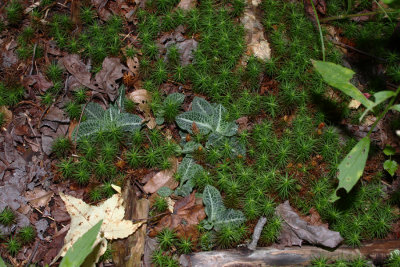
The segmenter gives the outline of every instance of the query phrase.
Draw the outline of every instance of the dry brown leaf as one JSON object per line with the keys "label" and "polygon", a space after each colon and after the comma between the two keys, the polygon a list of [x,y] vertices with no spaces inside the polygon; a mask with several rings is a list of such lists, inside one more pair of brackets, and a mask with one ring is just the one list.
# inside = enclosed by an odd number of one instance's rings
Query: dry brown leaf
{"label": "dry brown leaf", "polygon": [[54,192],[50,191],[46,191],[42,189],[38,188],[34,188],[34,190],[32,191],[27,191],[25,194],[26,199],[33,207],[38,208],[46,206],[54,195]]}
{"label": "dry brown leaf", "polygon": [[203,204],[196,204],[195,192],[192,192],[191,194],[181,199],[175,203],[174,208],[174,212],[162,218],[159,223],[155,228],[154,231],[158,232],[167,227],[173,229],[177,231],[177,235],[181,237],[186,237],[190,236],[193,237],[198,234],[196,227],[199,222],[203,220],[206,216]]}
{"label": "dry brown leaf", "polygon": [[112,58],[106,57],[102,64],[102,69],[96,74],[95,79],[95,86],[97,86],[105,92],[109,97],[112,102],[117,98],[119,85],[115,81],[123,77],[123,71],[128,69],[121,63],[119,58]]}
{"label": "dry brown leaf", "polygon": [[349,104],[348,107],[351,109],[358,109],[360,107],[361,103],[362,102],[357,101],[359,100],[352,99]]}
{"label": "dry brown leaf", "polygon": [[197,2],[196,0],[181,0],[178,5],[177,8],[181,9],[186,11],[192,9],[196,6]]}
{"label": "dry brown leaf", "polygon": [[[245,10],[243,17],[241,19],[241,23],[243,24],[246,31],[246,41],[248,45],[248,52],[253,55],[263,60],[267,60],[271,58],[271,50],[269,44],[264,35],[264,31],[263,27],[261,23],[257,18],[254,12],[255,8],[249,7]],[[254,6],[258,5],[258,1],[251,4]]]}
{"label": "dry brown leaf", "polygon": [[138,75],[139,69],[139,61],[137,57],[132,58],[128,58],[127,61],[127,65],[129,69],[137,79]]}
{"label": "dry brown leaf", "polygon": [[12,120],[13,117],[13,113],[8,109],[4,106],[1,106],[0,109],[0,113],[4,114],[4,124],[2,126],[5,128],[7,128],[9,124]]}
{"label": "dry brown leaf", "polygon": [[139,105],[138,106],[141,112],[143,112],[145,118],[148,122],[147,124],[148,128],[152,129],[155,128],[156,124],[155,119],[152,115],[150,107],[151,100],[151,96],[149,92],[147,90],[143,89],[139,89],[134,91],[129,94],[128,94],[127,98],[131,100],[135,103]]}
{"label": "dry brown leaf", "polygon": [[[57,256],[53,261],[54,263],[60,256],[64,256],[68,249],[85,233],[100,220],[104,220],[99,234],[96,240],[95,244],[101,244],[102,248],[96,258],[103,254],[107,246],[107,242],[106,239],[116,239],[125,238],[135,232],[144,222],[133,223],[131,220],[124,220],[125,210],[123,206],[123,200],[120,193],[114,195],[110,198],[96,206],[86,204],[83,200],[61,193],[60,196],[65,203],[65,206],[71,218],[71,224],[70,229],[64,240],[64,245]],[[104,239],[100,236],[104,236]]]}
{"label": "dry brown leaf", "polygon": [[166,186],[173,190],[174,189],[178,186],[178,182],[173,177],[177,169],[178,165],[178,159],[176,158],[171,158],[168,160],[172,163],[172,168],[170,169],[161,171],[154,175],[146,184],[143,188],[146,192],[147,193],[154,193],[160,188],[164,186]]}
{"label": "dry brown leaf", "polygon": [[86,66],[81,60],[79,56],[80,55],[72,54],[70,55],[66,55],[66,56],[62,58],[62,62],[65,68],[83,85],[91,89],[96,90],[96,86],[92,85],[91,80],[91,74],[88,70]]}

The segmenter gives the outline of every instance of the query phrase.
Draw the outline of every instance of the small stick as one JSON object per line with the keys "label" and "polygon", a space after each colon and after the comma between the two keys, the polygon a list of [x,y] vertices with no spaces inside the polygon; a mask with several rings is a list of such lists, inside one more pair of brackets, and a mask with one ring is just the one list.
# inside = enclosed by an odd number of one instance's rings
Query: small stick
{"label": "small stick", "polygon": [[37,43],[38,42],[36,42],[33,49],[32,61],[30,70],[29,75],[32,75],[33,70],[34,66],[34,60],[36,55]]}
{"label": "small stick", "polygon": [[257,225],[255,226],[254,231],[252,237],[252,239],[251,243],[246,247],[250,250],[255,250],[263,228],[266,223],[267,220],[266,217],[261,217],[258,221]]}
{"label": "small stick", "polygon": [[341,46],[345,48],[349,49],[364,55],[377,59],[384,62],[388,61],[384,59],[373,55],[363,51],[356,48],[343,43],[337,41],[330,38],[330,41],[336,45]]}
{"label": "small stick", "polygon": [[25,266],[25,267],[29,267],[31,262],[32,262],[33,258],[35,255],[37,251],[39,243],[41,242],[39,240],[38,243],[37,241],[33,251],[32,252],[26,265]]}

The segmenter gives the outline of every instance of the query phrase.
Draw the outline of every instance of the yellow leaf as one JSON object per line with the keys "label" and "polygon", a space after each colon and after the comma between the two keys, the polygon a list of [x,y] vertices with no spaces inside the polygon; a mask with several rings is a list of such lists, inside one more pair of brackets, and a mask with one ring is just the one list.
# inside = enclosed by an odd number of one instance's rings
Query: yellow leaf
{"label": "yellow leaf", "polygon": [[70,229],[65,238],[63,247],[53,262],[55,262],[60,256],[64,256],[68,249],[85,233],[100,220],[104,220],[94,246],[102,243],[100,247],[105,248],[97,251],[98,254],[94,257],[95,261],[104,253],[107,246],[107,239],[116,239],[125,238],[134,233],[144,222],[133,223],[132,221],[122,219],[124,218],[125,210],[123,206],[123,200],[120,193],[114,195],[108,199],[96,206],[90,205],[86,203],[82,200],[71,196],[60,193],[61,198],[65,203],[66,208],[71,218],[71,222]]}

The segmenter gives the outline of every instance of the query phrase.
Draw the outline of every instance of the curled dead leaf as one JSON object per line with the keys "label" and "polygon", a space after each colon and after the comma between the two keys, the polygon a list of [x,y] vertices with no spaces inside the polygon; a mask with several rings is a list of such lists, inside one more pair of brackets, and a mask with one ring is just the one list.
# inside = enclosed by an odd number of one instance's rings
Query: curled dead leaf
{"label": "curled dead leaf", "polygon": [[171,169],[161,171],[156,174],[147,182],[143,188],[146,192],[147,193],[154,193],[160,188],[164,186],[168,187],[173,190],[174,189],[178,186],[178,182],[174,179],[174,175],[177,169],[178,165],[178,159],[174,157],[175,158],[170,158],[169,161],[170,161],[172,166]]}

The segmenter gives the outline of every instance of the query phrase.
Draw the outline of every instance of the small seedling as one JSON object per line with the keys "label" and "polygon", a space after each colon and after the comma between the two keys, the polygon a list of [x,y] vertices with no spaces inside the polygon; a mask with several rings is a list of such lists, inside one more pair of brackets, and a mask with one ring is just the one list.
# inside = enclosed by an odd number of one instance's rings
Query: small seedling
{"label": "small seedling", "polygon": [[161,249],[165,250],[169,250],[174,245],[177,240],[176,239],[176,235],[173,231],[168,228],[164,228],[157,236],[157,241],[158,241],[161,248]]}
{"label": "small seedling", "polygon": [[58,158],[62,158],[68,155],[70,152],[72,148],[72,144],[71,140],[65,137],[59,137],[53,142],[52,147],[52,151]]}
{"label": "small seedling", "polygon": [[193,244],[190,238],[180,238],[179,240],[178,247],[179,251],[183,254],[187,254],[191,253],[193,248]]}
{"label": "small seedling", "polygon": [[14,223],[15,223],[16,218],[14,213],[12,209],[6,206],[0,214],[0,223],[6,226],[10,226]]}
{"label": "small seedling", "polygon": [[21,2],[17,0],[12,0],[5,8],[7,20],[10,26],[18,26],[21,21],[22,21],[23,15],[23,8]]}
{"label": "small seedling", "polygon": [[35,238],[36,233],[33,227],[31,226],[26,226],[20,229],[18,234],[20,239],[23,244],[31,243]]}
{"label": "small seedling", "polygon": [[18,253],[21,248],[21,245],[19,241],[15,238],[11,237],[6,244],[7,249],[9,253],[13,256],[14,256]]}

